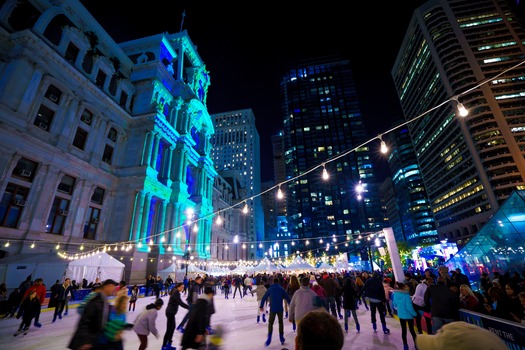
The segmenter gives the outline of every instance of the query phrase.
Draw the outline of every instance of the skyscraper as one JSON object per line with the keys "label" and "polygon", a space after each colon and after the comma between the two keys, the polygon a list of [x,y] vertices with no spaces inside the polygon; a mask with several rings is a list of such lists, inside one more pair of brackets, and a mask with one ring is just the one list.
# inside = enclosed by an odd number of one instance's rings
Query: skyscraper
{"label": "skyscraper", "polygon": [[[287,183],[283,188],[287,204],[288,228],[295,245],[294,250],[309,251],[318,256],[324,254],[330,255],[357,247],[347,247],[343,244],[347,239],[351,242],[363,232],[374,231],[382,228],[383,221],[382,210],[377,193],[374,170],[368,146],[361,146],[367,139],[365,132],[364,119],[360,111],[350,63],[346,60],[327,58],[299,64],[284,75],[281,84],[284,120],[283,131]],[[361,184],[365,190],[362,200],[358,199],[356,187]],[[323,180],[323,172],[325,168],[329,178]]]}
{"label": "skyscraper", "polygon": [[[260,196],[256,196],[261,192],[260,153],[260,141],[259,134],[256,128],[254,112],[250,109],[241,110],[218,113],[211,115],[216,132],[210,141],[213,145],[211,156],[218,171],[232,169],[236,170],[240,173],[242,185],[246,191],[246,195],[244,203],[250,208],[250,216],[249,231],[247,237],[252,241],[260,241],[264,240],[264,215]],[[262,256],[262,251],[258,249],[256,254],[257,258]]]}
{"label": "skyscraper", "polygon": [[[521,65],[525,54],[525,32],[506,0],[479,0],[474,4],[464,1],[431,0],[415,11],[393,68],[392,74],[406,119],[415,119],[408,126],[441,240],[447,238],[461,245],[480,229],[515,189],[524,189],[525,160],[524,155],[525,128],[523,88],[525,79],[525,66]],[[455,111],[461,102],[469,111],[469,115],[463,118]]]}

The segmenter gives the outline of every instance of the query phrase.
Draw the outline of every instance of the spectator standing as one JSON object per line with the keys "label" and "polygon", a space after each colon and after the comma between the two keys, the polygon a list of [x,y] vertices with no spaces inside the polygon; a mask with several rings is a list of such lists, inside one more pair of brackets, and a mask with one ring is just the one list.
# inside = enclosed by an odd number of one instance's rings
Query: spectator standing
{"label": "spectator standing", "polygon": [[162,350],[170,350],[171,348],[173,334],[175,330],[176,324],[176,315],[178,311],[179,306],[188,310],[189,310],[189,306],[181,300],[181,293],[184,288],[184,283],[177,283],[170,293],[170,297],[167,305],[165,313],[167,320],[166,331],[163,340],[162,346]]}
{"label": "spectator standing", "polygon": [[153,285],[155,281],[153,278],[153,276],[151,274],[146,277],[145,286],[145,297],[149,296],[150,291],[154,290],[153,289]]}
{"label": "spectator standing", "polygon": [[356,310],[357,300],[359,297],[355,283],[351,277],[347,277],[343,280],[342,295],[343,299],[344,319],[344,324],[345,332],[348,332],[348,319],[351,313],[353,318],[355,322],[356,330],[359,334],[360,330],[360,326]]}
{"label": "spectator standing", "polygon": [[393,305],[397,312],[401,326],[403,346],[404,350],[408,350],[409,348],[407,337],[407,324],[415,345],[416,341],[416,333],[414,329],[414,319],[417,313],[414,308],[412,302],[410,295],[410,286],[406,285],[402,283],[398,283],[398,290],[394,291]]}
{"label": "spectator standing", "polygon": [[77,325],[77,328],[68,346],[69,349],[76,350],[84,350],[94,348],[101,346],[100,342],[102,339],[100,336],[105,326],[109,316],[110,308],[107,298],[113,295],[115,289],[118,283],[111,279],[107,279],[102,283],[100,287],[95,287],[98,291],[93,293],[88,299],[82,309],[80,318]]}
{"label": "spectator standing", "polygon": [[470,282],[468,278],[465,274],[463,274],[460,268],[456,268],[453,282],[455,286],[459,289],[461,285],[467,285],[470,289]]}
{"label": "spectator standing", "polygon": [[61,287],[60,280],[57,279],[50,289],[50,296],[48,304],[49,309],[50,308],[55,308],[57,304],[57,298],[60,287]]}
{"label": "spectator standing", "polygon": [[37,315],[41,306],[37,296],[36,290],[29,291],[29,295],[22,303],[20,307],[23,314],[21,323],[17,331],[13,336],[18,336],[23,331],[25,336],[27,334],[33,318]]}
{"label": "spectator standing", "polygon": [[291,301],[290,298],[283,287],[280,284],[279,278],[275,277],[273,280],[273,284],[268,289],[262,299],[259,305],[262,312],[264,309],[264,305],[268,298],[270,299],[270,315],[268,325],[268,332],[267,339],[265,343],[266,346],[269,346],[271,342],[273,329],[273,325],[276,316],[278,317],[279,327],[279,335],[281,344],[284,344],[285,340],[284,335],[283,310],[283,302],[285,301],[289,303]]}
{"label": "spectator standing", "polygon": [[378,272],[374,271],[371,278],[366,281],[363,287],[363,293],[370,304],[371,320],[373,327],[375,333],[377,329],[376,318],[376,310],[379,315],[383,330],[384,334],[389,334],[391,330],[387,329],[385,317],[386,311],[385,303],[386,301],[384,289]]}
{"label": "spectator standing", "polygon": [[254,293],[257,294],[257,323],[259,323],[261,318],[261,313],[263,322],[266,322],[265,313],[265,307],[261,310],[259,306],[261,301],[265,294],[267,290],[267,289],[264,284],[264,281],[261,279],[255,289],[250,292],[253,296]]}
{"label": "spectator standing", "polygon": [[[21,299],[21,303],[23,303],[25,299],[29,297],[29,294],[33,291],[35,291],[39,302],[40,302],[40,307],[37,312],[34,318],[34,325],[39,328],[42,326],[39,322],[39,318],[41,311],[41,306],[42,306],[46,296],[46,288],[42,278],[36,278],[33,285],[28,288]],[[18,313],[20,316],[23,311],[19,309]]]}
{"label": "spectator standing", "polygon": [[417,285],[414,295],[411,297],[414,309],[415,309],[417,314],[415,320],[417,329],[419,334],[423,334],[422,324],[421,322],[423,316],[426,322],[426,329],[428,334],[432,334],[432,327],[431,318],[424,316],[425,312],[430,312],[430,305],[425,303],[425,294],[428,287],[429,286],[434,284],[434,278],[431,276],[427,276],[422,282]]}
{"label": "spectator standing", "polygon": [[128,311],[135,311],[136,303],[136,302],[138,299],[139,294],[139,290],[138,285],[135,284],[132,288],[130,293],[129,306]]}
{"label": "spectator standing", "polygon": [[211,286],[204,287],[204,292],[200,295],[194,305],[188,313],[189,315],[187,326],[184,332],[181,342],[182,349],[201,349],[206,343],[205,337],[207,324],[209,317],[210,304],[212,303],[214,292]]}
{"label": "spectator standing", "polygon": [[21,302],[21,298],[22,296],[20,293],[19,288],[15,288],[9,295],[7,302],[7,312],[5,318],[9,317],[13,317],[16,313]]}
{"label": "spectator standing", "polygon": [[471,311],[479,312],[479,301],[469,286],[465,284],[461,284],[459,288],[460,294],[460,307],[467,309]]}
{"label": "spectator standing", "polygon": [[229,299],[230,290],[231,286],[231,281],[229,277],[230,276],[226,276],[223,280],[222,284],[223,290],[225,297],[225,299]]}
{"label": "spectator standing", "polygon": [[157,276],[156,283],[155,281],[154,287],[155,295],[156,299],[160,298],[164,287],[164,281],[163,281],[161,276]]}
{"label": "spectator standing", "polygon": [[151,332],[158,340],[159,336],[160,336],[156,327],[156,321],[158,312],[162,307],[164,303],[161,298],[157,298],[154,303],[148,304],[144,310],[139,315],[135,321],[133,329],[137,335],[139,339],[140,343],[139,350],[143,350],[147,348],[148,342],[148,336]]}
{"label": "spectator standing", "polygon": [[432,318],[432,331],[434,334],[444,325],[453,322],[458,319],[459,301],[459,297],[451,289],[447,284],[447,280],[445,276],[441,275],[437,280],[437,285],[429,286],[425,293],[425,303],[430,305]]}

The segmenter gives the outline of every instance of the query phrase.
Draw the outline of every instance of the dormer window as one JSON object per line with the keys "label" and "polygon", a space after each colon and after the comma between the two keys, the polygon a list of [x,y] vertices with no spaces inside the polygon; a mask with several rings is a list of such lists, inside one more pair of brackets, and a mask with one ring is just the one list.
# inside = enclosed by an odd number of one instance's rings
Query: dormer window
{"label": "dormer window", "polygon": [[118,133],[117,132],[115,128],[110,128],[109,132],[108,133],[108,139],[109,139],[114,142],[116,142]]}
{"label": "dormer window", "polygon": [[45,94],[45,97],[55,104],[59,104],[61,96],[62,96],[62,91],[53,85],[50,85],[47,90]]}

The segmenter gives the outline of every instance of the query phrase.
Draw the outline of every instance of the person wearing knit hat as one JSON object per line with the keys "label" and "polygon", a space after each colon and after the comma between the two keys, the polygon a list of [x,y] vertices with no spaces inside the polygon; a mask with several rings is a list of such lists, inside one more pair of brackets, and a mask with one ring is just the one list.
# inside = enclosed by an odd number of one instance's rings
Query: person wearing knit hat
{"label": "person wearing knit hat", "polygon": [[506,344],[494,333],[478,326],[461,321],[456,321],[442,326],[435,335],[431,335],[425,334],[417,336],[416,341],[417,349],[422,350],[442,350],[446,349],[465,350],[508,350]]}

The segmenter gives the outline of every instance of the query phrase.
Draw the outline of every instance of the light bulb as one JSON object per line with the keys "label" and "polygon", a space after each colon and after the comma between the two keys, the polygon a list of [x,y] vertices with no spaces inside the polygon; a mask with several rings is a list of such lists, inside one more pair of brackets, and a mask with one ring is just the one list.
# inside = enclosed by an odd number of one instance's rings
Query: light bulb
{"label": "light bulb", "polygon": [[216,224],[218,225],[222,225],[222,218],[219,214],[217,215]]}
{"label": "light bulb", "polygon": [[244,214],[247,214],[249,209],[248,210],[248,206],[246,202],[243,209],[244,210],[242,210]]}
{"label": "light bulb", "polygon": [[388,148],[385,142],[386,141],[381,140],[381,152],[382,154],[386,154],[388,152]]}
{"label": "light bulb", "polygon": [[463,104],[458,102],[457,107],[459,114],[461,117],[465,117],[469,114],[467,109],[465,108]]}
{"label": "light bulb", "polygon": [[282,191],[280,187],[280,185],[277,193],[277,198],[279,199],[283,199],[284,196]]}
{"label": "light bulb", "polygon": [[323,163],[323,169],[322,176],[323,180],[325,180],[329,179],[329,175]]}

